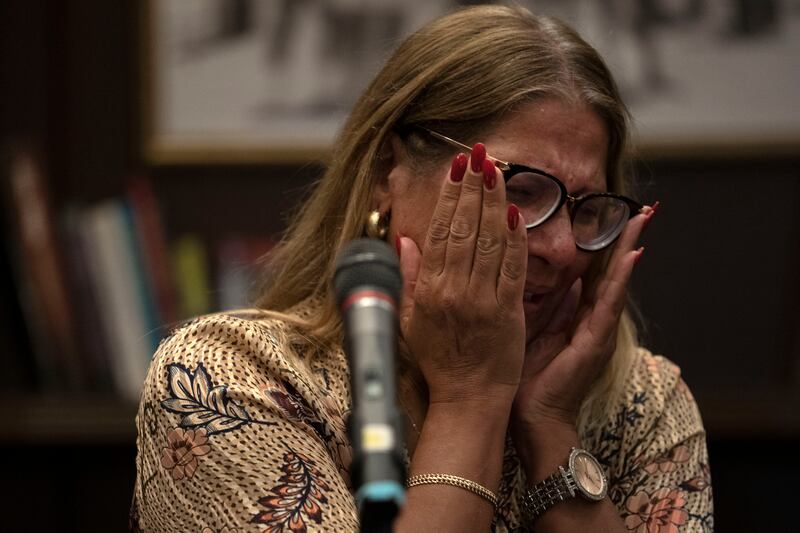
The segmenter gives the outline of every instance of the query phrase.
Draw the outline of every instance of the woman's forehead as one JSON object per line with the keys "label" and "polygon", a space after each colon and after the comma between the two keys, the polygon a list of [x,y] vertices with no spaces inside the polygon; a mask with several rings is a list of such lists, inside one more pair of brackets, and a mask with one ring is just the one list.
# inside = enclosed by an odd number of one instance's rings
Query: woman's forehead
{"label": "woman's forehead", "polygon": [[564,182],[569,190],[606,188],[606,166],[608,151],[608,137],[606,125],[600,116],[588,106],[576,106],[552,99],[534,102],[512,113],[487,135],[485,142],[489,155],[505,161],[535,167],[554,175]]}

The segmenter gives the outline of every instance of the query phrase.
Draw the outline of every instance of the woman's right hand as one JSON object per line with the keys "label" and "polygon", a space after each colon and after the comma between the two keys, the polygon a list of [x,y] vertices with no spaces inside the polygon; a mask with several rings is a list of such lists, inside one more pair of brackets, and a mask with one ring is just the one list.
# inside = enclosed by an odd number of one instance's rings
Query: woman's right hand
{"label": "woman's right hand", "polygon": [[427,383],[430,403],[513,399],[519,383],[525,348],[525,326],[522,302],[527,266],[527,235],[523,220],[515,205],[506,206],[505,186],[501,174],[485,154],[485,148],[479,144],[474,147],[470,160],[462,153],[453,160],[449,177],[444,180],[422,249],[410,238],[397,236],[397,243],[404,282],[400,313],[400,327],[405,342]]}

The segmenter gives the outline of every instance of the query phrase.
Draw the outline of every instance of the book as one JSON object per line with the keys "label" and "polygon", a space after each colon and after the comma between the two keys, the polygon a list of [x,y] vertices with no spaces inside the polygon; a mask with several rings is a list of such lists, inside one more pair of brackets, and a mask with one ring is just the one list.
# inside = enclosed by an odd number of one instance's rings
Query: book
{"label": "book", "polygon": [[217,246],[217,309],[222,310],[238,309],[250,306],[254,296],[252,292],[259,280],[266,265],[264,259],[277,242],[274,237],[240,236],[231,236],[222,240]]}
{"label": "book", "polygon": [[64,240],[66,244],[66,256],[71,284],[75,297],[73,301],[76,313],[74,321],[78,344],[82,355],[82,363],[86,379],[86,390],[94,392],[110,392],[115,389],[108,355],[112,346],[101,320],[101,309],[99,303],[98,286],[94,278],[94,269],[90,262],[90,235],[82,229],[83,208],[73,205],[66,207],[61,217],[62,221]]}
{"label": "book", "polygon": [[[6,392],[16,390],[27,391],[34,390],[36,383],[36,368],[30,356],[31,351],[30,342],[15,283],[9,255],[7,247],[0,246],[0,314],[3,318],[0,322],[0,344],[3,348],[0,358],[0,388]],[[0,216],[0,235],[4,236],[8,235],[4,217]]]}
{"label": "book", "polygon": [[8,228],[8,250],[19,301],[35,358],[39,385],[49,391],[81,389],[84,379],[75,340],[74,312],[55,220],[41,163],[33,150],[19,147],[10,151],[4,174],[3,192]]}
{"label": "book", "polygon": [[129,206],[119,200],[109,200],[84,211],[81,223],[81,230],[86,247],[87,265],[97,298],[99,314],[107,343],[109,363],[116,389],[121,397],[137,403],[154,347],[157,343],[158,331],[154,327],[140,264]]}
{"label": "book", "polygon": [[128,186],[126,196],[130,205],[136,236],[137,246],[139,250],[146,280],[147,288],[154,305],[155,322],[161,326],[174,324],[179,320],[176,292],[173,284],[169,259],[169,253],[162,219],[150,179],[140,176],[133,179]]}
{"label": "book", "polygon": [[181,236],[172,246],[171,253],[172,272],[178,297],[180,318],[185,319],[209,313],[213,310],[213,301],[210,286],[210,278],[206,246],[199,236],[191,234]]}

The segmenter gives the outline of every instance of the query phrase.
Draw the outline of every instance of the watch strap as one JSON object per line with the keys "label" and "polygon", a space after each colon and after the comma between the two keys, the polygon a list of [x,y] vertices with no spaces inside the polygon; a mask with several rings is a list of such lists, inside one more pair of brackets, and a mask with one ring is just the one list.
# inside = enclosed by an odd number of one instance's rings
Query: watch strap
{"label": "watch strap", "polygon": [[522,505],[524,513],[528,516],[530,520],[534,520],[555,504],[559,502],[576,496],[577,487],[572,475],[563,466],[559,466],[558,471],[542,481],[536,484],[525,493],[522,499]]}

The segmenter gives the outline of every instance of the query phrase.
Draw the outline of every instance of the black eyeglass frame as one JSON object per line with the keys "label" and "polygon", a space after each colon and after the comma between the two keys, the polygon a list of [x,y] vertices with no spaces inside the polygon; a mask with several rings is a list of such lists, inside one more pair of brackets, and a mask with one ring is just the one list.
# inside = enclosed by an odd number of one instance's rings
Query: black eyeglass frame
{"label": "black eyeglass frame", "polygon": [[[530,230],[545,223],[566,204],[572,222],[579,206],[583,203],[592,199],[600,197],[614,198],[627,204],[629,211],[628,220],[640,213],[644,205],[626,196],[611,192],[591,193],[577,197],[569,195],[565,185],[555,176],[545,171],[519,164],[506,162],[492,157],[497,168],[501,170],[505,184],[515,175],[526,172],[543,176],[556,183],[560,191],[560,200],[540,221],[526,224],[526,229]],[[469,154],[473,150],[468,146],[433,130],[420,128],[435,138],[448,144],[466,150]],[[583,251],[591,252],[603,250],[615,242],[621,232],[600,248],[593,249],[582,246],[576,242],[576,246]]]}

